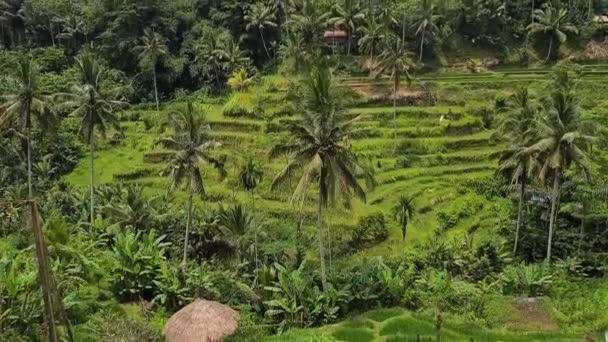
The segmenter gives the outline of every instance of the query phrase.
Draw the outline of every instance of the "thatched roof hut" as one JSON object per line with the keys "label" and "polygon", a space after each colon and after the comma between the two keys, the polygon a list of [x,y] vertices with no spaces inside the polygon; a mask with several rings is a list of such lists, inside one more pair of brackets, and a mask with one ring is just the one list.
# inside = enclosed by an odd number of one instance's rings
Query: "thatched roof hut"
{"label": "thatched roof hut", "polygon": [[195,301],[181,309],[170,318],[165,325],[163,333],[168,342],[208,342],[221,341],[225,337],[234,334],[238,328],[239,314],[234,310],[228,306],[217,302],[197,298]]}

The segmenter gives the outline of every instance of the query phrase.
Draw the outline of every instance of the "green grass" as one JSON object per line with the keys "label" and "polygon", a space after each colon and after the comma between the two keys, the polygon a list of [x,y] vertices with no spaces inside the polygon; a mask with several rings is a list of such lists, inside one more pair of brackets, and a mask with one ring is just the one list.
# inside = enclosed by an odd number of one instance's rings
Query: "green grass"
{"label": "green grass", "polygon": [[[298,341],[334,341],[355,342],[364,341],[375,342],[398,341],[416,341],[418,335],[421,341],[435,341],[436,332],[434,322],[429,316],[409,312],[398,308],[392,309],[382,309],[371,311],[356,317],[351,318],[337,324],[315,329],[296,329],[288,332],[282,336],[271,337],[265,340],[269,342]],[[491,330],[478,325],[447,317],[444,322],[441,334],[442,341],[459,342],[479,341],[530,342],[550,341],[559,342],[573,342],[581,340],[581,336],[572,334],[527,332],[523,331]]]}

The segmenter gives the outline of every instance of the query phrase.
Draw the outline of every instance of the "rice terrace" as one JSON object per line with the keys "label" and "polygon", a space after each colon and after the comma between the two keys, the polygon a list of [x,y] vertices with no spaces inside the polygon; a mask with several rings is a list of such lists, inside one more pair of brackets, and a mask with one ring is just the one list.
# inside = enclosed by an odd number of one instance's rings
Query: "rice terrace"
{"label": "rice terrace", "polygon": [[201,0],[0,0],[0,341],[297,341],[608,341],[608,144],[608,2],[603,0],[276,0],[209,1]]}

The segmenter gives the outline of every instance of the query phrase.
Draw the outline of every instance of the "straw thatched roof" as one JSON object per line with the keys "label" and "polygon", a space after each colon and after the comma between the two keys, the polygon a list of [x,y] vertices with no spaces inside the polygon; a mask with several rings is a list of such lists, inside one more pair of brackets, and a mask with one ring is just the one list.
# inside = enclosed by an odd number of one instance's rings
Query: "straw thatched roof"
{"label": "straw thatched roof", "polygon": [[200,299],[196,299],[195,301],[180,310],[171,317],[165,325],[163,333],[169,342],[207,342],[220,341],[225,337],[234,334],[238,328],[239,314],[228,306],[217,302]]}

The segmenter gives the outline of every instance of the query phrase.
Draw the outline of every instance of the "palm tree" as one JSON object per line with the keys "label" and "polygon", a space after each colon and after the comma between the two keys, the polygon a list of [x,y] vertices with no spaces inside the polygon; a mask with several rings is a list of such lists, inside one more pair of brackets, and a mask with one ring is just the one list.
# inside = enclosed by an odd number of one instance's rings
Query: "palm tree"
{"label": "palm tree", "polygon": [[33,118],[35,118],[41,127],[48,127],[52,121],[53,117],[46,108],[46,98],[43,94],[39,86],[39,70],[37,65],[28,57],[23,56],[19,59],[16,66],[13,79],[15,83],[15,92],[9,95],[3,96],[4,103],[2,107],[5,110],[0,115],[0,128],[15,127],[26,142],[27,148],[27,169],[28,199],[32,199],[33,195],[32,182],[32,160],[31,151],[32,147],[31,136],[31,132],[33,124]]}
{"label": "palm tree", "polygon": [[222,44],[222,37],[217,35],[209,34],[200,40],[196,46],[197,55],[195,57],[194,62],[203,62],[203,65],[206,71],[213,70],[213,74],[215,75],[216,84],[219,86],[221,82],[221,77],[220,72],[222,68],[223,51]]}
{"label": "palm tree", "polygon": [[122,135],[123,131],[115,115],[116,111],[128,105],[125,101],[116,100],[124,90],[124,87],[104,89],[101,83],[105,76],[107,70],[102,68],[91,51],[87,49],[76,61],[76,67],[81,77],[81,85],[71,86],[71,92],[67,94],[59,94],[58,97],[64,100],[59,108],[73,108],[70,116],[81,117],[80,136],[89,144],[90,150],[90,225],[94,223],[94,194],[95,190],[94,179],[95,128],[105,138],[108,123]]}
{"label": "palm tree", "polygon": [[396,153],[397,149],[397,114],[396,107],[397,95],[400,85],[401,77],[405,76],[407,83],[411,83],[410,71],[414,63],[411,58],[412,54],[406,49],[405,45],[398,37],[392,36],[387,45],[384,49],[380,56],[380,61],[378,67],[378,75],[389,73],[393,81],[393,110],[394,148],[393,152]]}
{"label": "palm tree", "polygon": [[302,170],[302,175],[289,202],[293,205],[298,202],[303,205],[308,190],[313,182],[319,181],[317,221],[319,232],[319,248],[321,268],[321,278],[324,291],[327,292],[323,230],[323,210],[329,202],[335,200],[337,196],[343,196],[347,205],[353,195],[365,202],[366,194],[358,182],[356,176],[360,175],[365,177],[368,181],[373,181],[372,176],[359,165],[355,156],[346,143],[347,138],[355,133],[352,128],[352,121],[343,112],[334,97],[329,70],[315,68],[305,83],[307,90],[307,97],[302,102],[302,106],[308,110],[303,112],[301,121],[288,125],[292,136],[287,142],[274,146],[270,153],[271,159],[287,154],[292,156],[289,163],[274,178],[271,185],[271,189],[276,189],[280,184],[284,183],[295,170]]}
{"label": "palm tree", "polygon": [[518,184],[520,187],[517,219],[513,255],[517,252],[521,223],[522,212],[526,186],[530,175],[535,167],[536,163],[535,159],[530,155],[523,152],[532,144],[532,138],[530,134],[530,129],[537,117],[537,113],[531,102],[530,96],[527,88],[523,87],[518,89],[511,97],[511,100],[506,110],[505,116],[500,123],[498,131],[507,142],[509,147],[501,156],[498,169],[500,173],[510,178],[513,184]]}
{"label": "palm tree", "polygon": [[275,16],[273,12],[273,8],[265,6],[263,3],[256,3],[250,7],[247,14],[244,18],[247,23],[246,30],[257,30],[263,45],[265,51],[268,58],[270,59],[270,55],[265,41],[263,31],[269,27],[273,28],[278,26],[275,21]]}
{"label": "palm tree", "polygon": [[335,16],[329,19],[330,23],[338,27],[345,29],[348,36],[347,55],[350,55],[353,34],[357,31],[359,23],[363,21],[365,17],[364,11],[359,0],[344,0],[342,5],[338,3],[334,5]]}
{"label": "palm tree", "polygon": [[402,231],[402,239],[405,245],[407,229],[410,220],[412,219],[416,212],[415,200],[413,196],[402,195],[398,201],[392,209],[393,218],[400,224]]}
{"label": "palm tree", "polygon": [[586,134],[588,126],[580,119],[575,96],[575,82],[567,70],[557,70],[554,89],[543,105],[543,116],[536,120],[533,129],[536,142],[524,150],[523,154],[532,155],[539,160],[540,168],[539,178],[544,182],[552,178],[550,225],[546,259],[550,262],[552,241],[563,179],[564,172],[573,164],[577,164],[587,177],[590,173],[590,160],[585,150],[595,142],[598,138]]}
{"label": "palm tree", "polygon": [[247,162],[241,169],[239,173],[239,180],[242,186],[248,191],[249,191],[251,196],[253,208],[255,212],[255,200],[254,191],[258,184],[262,180],[263,172],[261,168],[256,164],[252,158],[249,158]]}
{"label": "palm tree", "polygon": [[13,47],[21,43],[22,37],[25,31],[27,18],[26,13],[26,0],[0,0],[0,24],[9,31],[10,45]]}
{"label": "palm tree", "polygon": [[291,62],[296,73],[300,71],[302,66],[306,64],[310,55],[308,51],[307,52],[308,47],[305,43],[304,39],[301,34],[294,32],[289,31],[283,38],[282,44],[279,47],[278,51],[279,55],[283,60],[287,60]]}
{"label": "palm tree", "polygon": [[171,189],[175,190],[185,183],[188,196],[187,222],[184,240],[183,265],[185,270],[187,259],[189,233],[192,222],[193,196],[195,192],[204,197],[205,192],[203,179],[200,168],[200,162],[209,164],[219,170],[221,178],[225,176],[224,161],[211,156],[210,152],[221,145],[210,139],[209,134],[210,127],[205,120],[205,116],[195,112],[192,102],[188,102],[185,109],[170,114],[168,121],[173,127],[174,131],[173,136],[161,138],[157,143],[176,152],[161,175],[172,177]]}
{"label": "palm tree", "polygon": [[156,106],[157,111],[159,111],[159,104],[157,84],[157,78],[156,69],[159,58],[169,55],[169,52],[166,43],[166,39],[159,34],[150,29],[146,29],[142,38],[142,45],[136,46],[133,51],[138,54],[138,58],[143,69],[147,66],[151,67],[152,71]]}
{"label": "palm tree", "polygon": [[[41,127],[47,127],[52,117],[46,109],[46,99],[38,85],[39,70],[36,64],[28,57],[22,56],[17,63],[14,76],[15,86],[15,94],[3,96],[5,102],[2,107],[4,111],[0,115],[0,129],[8,127],[15,128],[25,133],[17,133],[25,138],[27,147],[27,182],[28,186],[27,209],[27,220],[32,229],[35,245],[36,256],[40,281],[43,292],[44,312],[44,318],[49,330],[49,337],[51,341],[58,341],[55,319],[55,306],[62,310],[62,305],[56,295],[56,290],[48,257],[48,253],[37,205],[33,197],[31,147],[31,133],[34,115]],[[71,338],[71,330],[67,323],[68,331]],[[67,321],[67,317],[63,317],[63,321]]]}
{"label": "palm tree", "polygon": [[549,4],[547,4],[544,9],[538,9],[534,11],[534,17],[535,21],[527,27],[529,36],[530,35],[542,34],[549,37],[549,43],[547,55],[545,61],[546,64],[551,57],[555,43],[561,44],[567,41],[567,33],[578,34],[578,29],[568,21],[568,14],[567,10],[563,8],[559,9],[555,8]]}
{"label": "palm tree", "polygon": [[328,25],[330,20],[331,14],[330,12],[323,13],[319,13],[317,6],[305,6],[301,13],[292,15],[288,23],[288,27],[293,27],[302,37],[306,46],[317,46],[323,35],[323,31]]}
{"label": "palm tree", "polygon": [[380,45],[386,38],[386,28],[383,24],[378,22],[374,18],[368,22],[367,26],[360,27],[361,37],[358,42],[363,52],[368,53],[370,56],[373,63],[374,52],[378,49]]}
{"label": "palm tree", "polygon": [[251,61],[247,56],[245,50],[241,49],[237,41],[231,38],[221,41],[219,48],[216,52],[219,59],[222,67],[227,75],[232,75],[236,71],[240,69],[249,69]]}
{"label": "palm tree", "polygon": [[432,38],[433,34],[439,30],[436,23],[441,16],[435,15],[435,7],[432,0],[420,0],[417,12],[415,25],[416,31],[416,35],[420,42],[419,63],[421,63],[423,58],[423,54],[424,46],[429,38]]}

